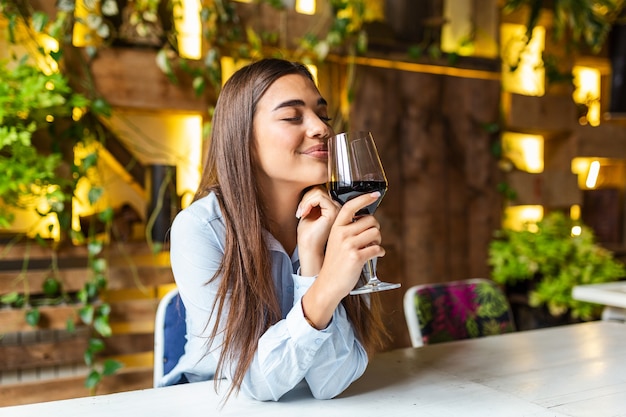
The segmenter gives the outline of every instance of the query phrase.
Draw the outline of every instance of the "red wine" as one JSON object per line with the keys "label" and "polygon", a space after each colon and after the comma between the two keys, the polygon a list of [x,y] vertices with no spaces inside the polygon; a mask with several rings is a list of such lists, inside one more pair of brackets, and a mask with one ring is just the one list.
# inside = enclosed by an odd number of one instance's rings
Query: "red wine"
{"label": "red wine", "polygon": [[356,181],[348,185],[341,185],[337,182],[329,182],[328,186],[331,197],[336,201],[343,205],[348,201],[360,195],[378,191],[382,194],[376,201],[365,208],[356,213],[356,215],[373,214],[378,206],[387,189],[387,184],[383,181]]}

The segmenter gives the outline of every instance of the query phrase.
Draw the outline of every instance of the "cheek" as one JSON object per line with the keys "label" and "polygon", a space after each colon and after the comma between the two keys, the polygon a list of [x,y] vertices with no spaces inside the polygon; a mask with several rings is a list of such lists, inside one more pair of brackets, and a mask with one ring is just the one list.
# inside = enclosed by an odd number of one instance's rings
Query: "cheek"
{"label": "cheek", "polygon": [[256,164],[258,169],[271,177],[283,171],[291,164],[289,151],[287,147],[282,148],[279,146],[266,144],[265,146],[260,149],[255,150],[253,155],[255,164]]}

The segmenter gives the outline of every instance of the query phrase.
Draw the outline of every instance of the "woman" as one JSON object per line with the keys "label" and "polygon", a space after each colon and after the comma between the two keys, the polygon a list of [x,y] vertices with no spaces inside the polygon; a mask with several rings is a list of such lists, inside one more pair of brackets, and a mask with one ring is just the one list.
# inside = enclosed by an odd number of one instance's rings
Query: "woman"
{"label": "woman", "polygon": [[361,269],[366,260],[384,255],[378,223],[373,216],[363,216],[354,221],[354,214],[377,198],[377,193],[360,196],[340,207],[330,199],[323,185],[327,178],[327,139],[332,133],[327,112],[327,103],[321,96],[310,73],[303,65],[277,59],[265,59],[241,69],[230,78],[220,93],[214,114],[208,159],[195,201],[177,216],[171,228],[171,262],[177,285],[187,312],[187,341],[185,353],[173,371],[163,378],[162,385],[226,378],[232,383],[228,393],[241,391],[258,400],[277,400],[304,379],[316,398],[331,398],[339,394],[364,372],[370,354],[382,346],[384,332],[375,306],[366,298],[347,295],[359,279]]}

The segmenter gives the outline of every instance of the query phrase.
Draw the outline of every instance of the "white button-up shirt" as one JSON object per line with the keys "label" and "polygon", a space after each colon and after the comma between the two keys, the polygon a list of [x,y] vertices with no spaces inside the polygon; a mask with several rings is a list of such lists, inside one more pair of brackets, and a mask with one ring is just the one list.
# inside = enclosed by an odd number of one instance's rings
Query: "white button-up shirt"
{"label": "white button-up shirt", "polygon": [[[303,380],[308,384],[314,397],[324,399],[331,398],[341,393],[364,372],[368,361],[367,354],[356,337],[342,305],[338,306],[327,328],[320,331],[311,327],[305,320],[300,300],[315,278],[298,276],[299,262],[297,249],[290,258],[279,242],[267,232],[266,236],[272,259],[273,277],[282,313],[282,319],[270,327],[259,339],[257,351],[241,385],[241,391],[248,396],[261,400],[277,400]],[[225,227],[217,199],[213,193],[191,204],[177,215],[172,225],[170,253],[172,267],[177,286],[186,309],[187,341],[184,354],[174,369],[159,382],[161,386],[177,383],[183,375],[191,382],[213,379],[221,352],[222,334],[218,333],[208,348],[208,337],[215,324],[215,316],[208,322],[219,285],[219,279],[207,284],[217,270],[224,255]],[[229,308],[236,308],[227,298],[222,318],[225,322]],[[232,379],[228,373],[235,368],[234,364],[226,364],[224,378]],[[220,329],[225,328],[225,323],[220,323]]]}

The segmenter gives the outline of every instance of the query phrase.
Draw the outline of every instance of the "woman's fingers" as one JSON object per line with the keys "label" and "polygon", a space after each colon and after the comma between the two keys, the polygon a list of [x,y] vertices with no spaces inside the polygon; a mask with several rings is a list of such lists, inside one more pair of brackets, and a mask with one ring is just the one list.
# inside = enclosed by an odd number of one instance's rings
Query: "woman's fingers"
{"label": "woman's fingers", "polygon": [[337,217],[337,220],[343,224],[347,224],[352,222],[356,216],[359,211],[367,207],[380,198],[381,193],[377,191],[375,192],[361,195],[350,200],[344,204]]}
{"label": "woman's fingers", "polygon": [[318,207],[323,211],[327,210],[333,212],[337,211],[337,204],[332,200],[323,186],[317,186],[306,192],[303,197],[299,205],[296,213],[296,217],[303,218],[309,214],[313,208]]}
{"label": "woman's fingers", "polygon": [[368,247],[375,246],[380,246],[382,242],[382,236],[380,232],[380,225],[376,219],[372,216],[363,216],[340,228],[341,237],[340,235],[339,239],[345,241],[348,246],[358,250]]}

